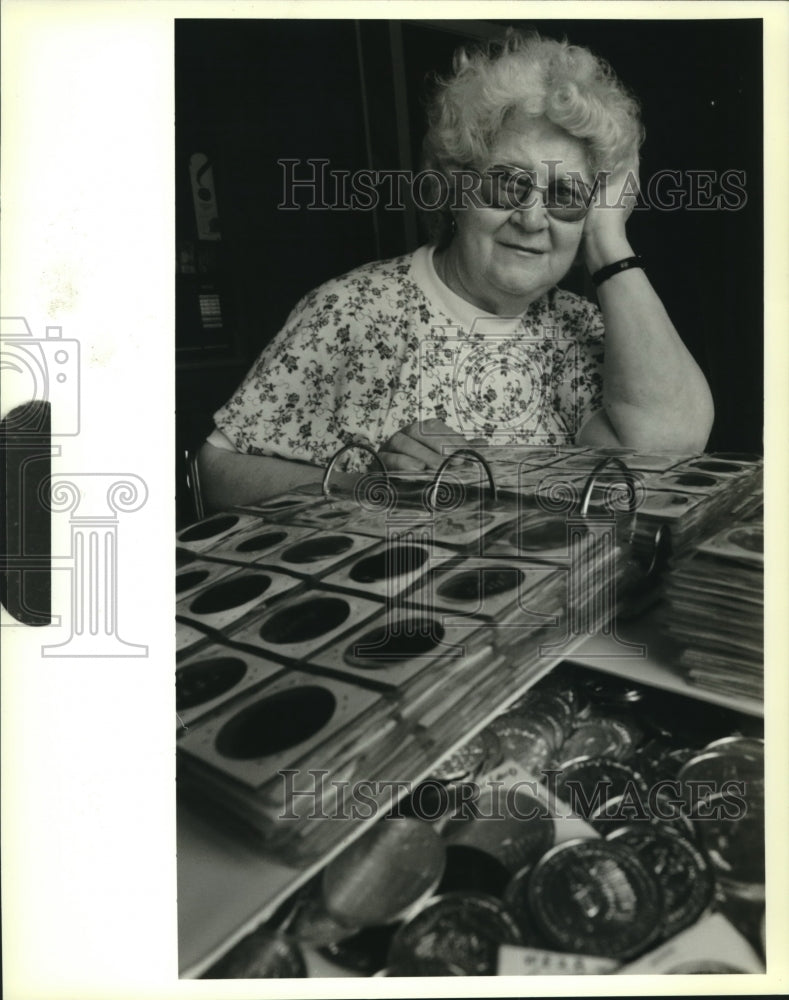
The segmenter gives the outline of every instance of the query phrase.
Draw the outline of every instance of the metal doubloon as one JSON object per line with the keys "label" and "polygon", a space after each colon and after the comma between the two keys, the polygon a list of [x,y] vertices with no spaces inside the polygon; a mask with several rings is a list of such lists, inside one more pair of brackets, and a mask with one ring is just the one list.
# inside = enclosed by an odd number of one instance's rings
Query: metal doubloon
{"label": "metal doubloon", "polygon": [[620,828],[606,838],[612,843],[623,843],[633,848],[661,886],[664,900],[664,918],[663,937],[668,938],[694,923],[711,906],[715,888],[714,875],[704,854],[690,841],[670,829],[646,828]]}
{"label": "metal doubloon", "polygon": [[331,862],[324,870],[322,884],[324,906],[330,915],[345,925],[366,927],[393,922],[401,917],[428,894],[432,893],[440,881],[445,868],[445,846],[432,826],[411,817],[382,820]]}
{"label": "metal doubloon", "polygon": [[390,967],[410,967],[415,963],[438,961],[443,964],[461,969],[465,975],[496,975],[498,947],[502,944],[522,944],[522,938],[518,927],[506,908],[499,900],[481,893],[447,893],[430,901],[413,917],[399,928],[392,941],[388,962]]}
{"label": "metal doubloon", "polygon": [[660,934],[663,923],[664,910],[660,887],[637,854],[629,847],[595,839],[568,841],[553,848],[536,865],[529,880],[529,904],[538,926],[550,941],[563,951],[600,956],[626,961],[647,950]]}

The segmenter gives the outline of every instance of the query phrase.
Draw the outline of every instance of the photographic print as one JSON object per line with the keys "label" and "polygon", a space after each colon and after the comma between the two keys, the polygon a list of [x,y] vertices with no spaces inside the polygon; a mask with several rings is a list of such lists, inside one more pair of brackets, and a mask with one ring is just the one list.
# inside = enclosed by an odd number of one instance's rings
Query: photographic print
{"label": "photographic print", "polygon": [[772,992],[784,973],[786,806],[779,789],[785,744],[783,467],[785,204],[785,12],[776,5],[603,3],[417,4],[121,4],[8,0],[3,9],[2,448],[5,511],[0,573],[2,614],[4,969],[8,996],[183,996],[484,995]]}

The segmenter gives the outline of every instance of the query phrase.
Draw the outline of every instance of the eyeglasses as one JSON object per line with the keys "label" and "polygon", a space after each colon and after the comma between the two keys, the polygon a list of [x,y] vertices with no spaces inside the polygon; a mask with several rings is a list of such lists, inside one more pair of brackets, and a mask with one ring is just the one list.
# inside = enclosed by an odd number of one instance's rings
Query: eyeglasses
{"label": "eyeglasses", "polygon": [[579,221],[586,216],[590,208],[593,189],[577,176],[555,178],[546,186],[536,185],[533,172],[505,164],[495,164],[482,173],[483,189],[486,196],[486,207],[512,210],[534,206],[537,202],[535,192],[543,193],[543,203],[550,216],[565,221]]}

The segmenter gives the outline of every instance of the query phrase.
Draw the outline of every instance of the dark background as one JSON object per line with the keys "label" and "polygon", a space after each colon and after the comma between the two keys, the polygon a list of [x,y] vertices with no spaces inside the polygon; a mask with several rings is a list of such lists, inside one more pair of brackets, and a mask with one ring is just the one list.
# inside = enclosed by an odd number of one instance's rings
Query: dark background
{"label": "dark background", "polygon": [[[431,72],[448,73],[455,48],[465,40],[498,36],[509,23],[588,47],[605,58],[640,99],[648,137],[642,149],[641,184],[657,170],[745,171],[748,203],[738,211],[648,209],[634,213],[629,224],[630,241],[647,262],[649,274],[679,332],[705,372],[715,398],[716,420],[707,450],[762,451],[763,280],[762,197],[762,22],[758,19],[692,21],[568,20],[521,22],[294,20],[176,20],[175,27],[176,168],[177,240],[195,251],[197,274],[176,276],[176,391],[178,463],[186,448],[196,448],[213,427],[212,413],[230,396],[264,345],[274,336],[299,298],[311,288],[362,263],[404,253],[424,242],[424,231],[412,205],[405,211],[281,211],[282,173],[278,158],[327,158],[332,169],[418,170],[424,122],[423,101]],[[222,240],[208,243],[197,239],[188,165],[192,152],[206,153],[212,165]],[[224,319],[221,330],[206,331],[200,324],[199,292],[218,294]],[[178,520],[185,522],[193,515],[179,474]],[[581,271],[570,274],[567,285],[578,292],[590,289]]]}

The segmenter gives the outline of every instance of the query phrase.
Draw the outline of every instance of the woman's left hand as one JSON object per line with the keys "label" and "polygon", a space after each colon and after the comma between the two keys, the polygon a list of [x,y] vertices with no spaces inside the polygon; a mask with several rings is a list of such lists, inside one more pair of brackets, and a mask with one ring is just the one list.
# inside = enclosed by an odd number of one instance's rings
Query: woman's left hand
{"label": "woman's left hand", "polygon": [[626,223],[636,204],[639,189],[638,170],[635,164],[623,167],[612,173],[603,173],[592,197],[591,207],[584,222],[583,241],[585,263],[591,273],[612,262],[632,254],[626,235]]}

